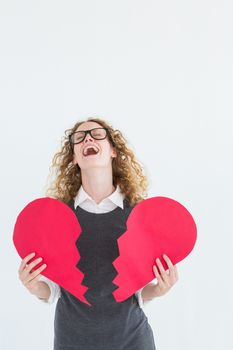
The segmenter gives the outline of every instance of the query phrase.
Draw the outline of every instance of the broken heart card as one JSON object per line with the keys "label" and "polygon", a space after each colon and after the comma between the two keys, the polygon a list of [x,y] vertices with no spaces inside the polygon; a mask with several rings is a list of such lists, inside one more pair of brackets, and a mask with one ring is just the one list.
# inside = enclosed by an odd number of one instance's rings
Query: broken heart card
{"label": "broken heart card", "polygon": [[[156,258],[160,258],[164,268],[169,269],[162,257],[163,252],[170,258],[174,265],[185,258],[192,250],[196,242],[197,232],[195,221],[187,209],[181,204],[173,199],[165,197],[153,197],[144,200],[135,205],[131,211],[126,222],[126,230],[118,239],[119,255],[113,262],[114,267],[118,273],[113,282],[118,288],[112,292],[117,303],[123,301],[155,278],[152,267]],[[60,200],[44,197],[32,201],[19,213],[14,228],[13,241],[17,251],[22,259],[33,251],[37,254],[33,259],[43,256],[43,263],[47,263],[47,268],[41,273],[62,287],[86,304],[91,305],[84,296],[88,288],[82,284],[84,273],[78,269],[77,265],[80,259],[80,255],[77,248],[76,243],[82,231],[76,215],[69,206]],[[39,263],[36,268],[40,267]]]}

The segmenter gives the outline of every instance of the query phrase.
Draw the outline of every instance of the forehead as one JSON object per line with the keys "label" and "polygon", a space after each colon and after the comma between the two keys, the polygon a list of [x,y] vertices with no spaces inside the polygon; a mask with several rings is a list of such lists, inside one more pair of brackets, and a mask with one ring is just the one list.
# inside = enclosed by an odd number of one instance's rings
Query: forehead
{"label": "forehead", "polygon": [[85,122],[80,125],[79,126],[76,130],[76,131],[80,131],[87,130],[98,127],[102,127],[103,126],[97,123],[98,122],[89,121],[87,122]]}

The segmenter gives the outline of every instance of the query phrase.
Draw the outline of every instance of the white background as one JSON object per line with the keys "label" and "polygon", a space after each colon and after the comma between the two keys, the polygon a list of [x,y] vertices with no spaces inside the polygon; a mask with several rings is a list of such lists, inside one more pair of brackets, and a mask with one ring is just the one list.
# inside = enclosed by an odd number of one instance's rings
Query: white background
{"label": "white background", "polygon": [[4,350],[53,349],[53,324],[55,305],[44,304],[28,292],[18,278],[18,270],[21,260],[16,251],[12,239],[13,227],[18,214],[27,203],[44,195],[45,185],[53,155],[59,150],[64,130],[70,128],[79,120],[92,116],[99,116],[124,133],[137,157],[144,165],[150,181],[150,196],[163,195],[176,199],[192,213],[198,228],[198,238],[195,248],[187,258],[178,264],[179,280],[166,296],[154,299],[144,310],[153,329],[157,350],[216,350],[233,348],[232,331],[233,320],[232,283],[232,188],[233,74],[233,1],[215,0],[119,1],[0,1],[0,77],[1,153],[1,235],[0,256],[1,280],[0,317],[0,348]]}

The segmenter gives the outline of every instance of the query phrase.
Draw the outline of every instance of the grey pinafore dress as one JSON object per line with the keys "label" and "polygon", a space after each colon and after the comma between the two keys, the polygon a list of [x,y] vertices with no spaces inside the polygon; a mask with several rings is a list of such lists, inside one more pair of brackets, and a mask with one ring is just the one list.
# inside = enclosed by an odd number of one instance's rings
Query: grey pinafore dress
{"label": "grey pinafore dress", "polygon": [[134,294],[122,302],[116,302],[112,294],[113,291],[118,288],[112,281],[116,277],[117,273],[112,263],[119,255],[117,240],[126,230],[126,222],[129,214],[133,207],[130,207],[128,201],[124,198],[124,210],[119,207],[107,213],[91,213],[79,207],[79,205],[75,211],[73,198],[68,204],[75,213],[82,229],[82,231],[76,242],[76,245],[80,255],[80,259],[76,265],[84,274],[84,278],[82,284],[88,287],[85,297],[91,305],[85,304],[66,290],[61,287],[61,295],[56,305],[54,323],[54,346],[53,350],[156,350],[153,333],[152,329],[145,314],[139,305],[137,299]]}

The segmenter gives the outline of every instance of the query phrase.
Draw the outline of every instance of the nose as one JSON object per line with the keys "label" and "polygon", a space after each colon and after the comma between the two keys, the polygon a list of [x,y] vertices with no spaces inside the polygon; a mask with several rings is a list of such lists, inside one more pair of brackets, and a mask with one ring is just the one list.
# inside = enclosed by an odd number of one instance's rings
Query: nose
{"label": "nose", "polygon": [[84,141],[85,143],[91,140],[92,142],[93,140],[93,139],[90,133],[87,133],[85,138]]}

